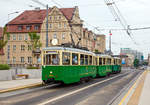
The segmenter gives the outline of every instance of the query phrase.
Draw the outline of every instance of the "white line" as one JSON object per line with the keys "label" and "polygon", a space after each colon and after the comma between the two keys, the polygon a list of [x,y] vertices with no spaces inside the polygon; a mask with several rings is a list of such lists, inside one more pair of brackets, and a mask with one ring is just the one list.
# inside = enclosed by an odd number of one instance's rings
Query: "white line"
{"label": "white line", "polygon": [[124,74],[121,74],[117,76],[104,80],[91,85],[85,87],[74,91],[63,95],[57,97],[47,101],[43,102],[37,105],[44,105],[52,102],[62,98],[73,94],[81,91],[91,87],[95,86],[99,84],[110,80],[118,77],[122,75],[124,75],[128,73],[130,72],[128,72]]}

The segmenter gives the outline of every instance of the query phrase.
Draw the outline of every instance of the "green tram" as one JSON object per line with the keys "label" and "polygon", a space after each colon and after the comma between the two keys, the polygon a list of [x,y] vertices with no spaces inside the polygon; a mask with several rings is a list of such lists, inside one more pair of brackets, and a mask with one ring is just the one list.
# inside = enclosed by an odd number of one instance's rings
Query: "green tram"
{"label": "green tram", "polygon": [[81,81],[87,81],[92,78],[94,78],[97,76],[106,76],[111,74],[112,73],[117,73],[121,71],[120,60],[119,58],[114,58],[108,55],[106,55],[96,54],[92,52],[74,48],[60,47],[47,47],[42,50],[42,79],[45,84],[48,84],[53,82],[55,83],[59,83],[59,82],[63,83],[68,84]]}

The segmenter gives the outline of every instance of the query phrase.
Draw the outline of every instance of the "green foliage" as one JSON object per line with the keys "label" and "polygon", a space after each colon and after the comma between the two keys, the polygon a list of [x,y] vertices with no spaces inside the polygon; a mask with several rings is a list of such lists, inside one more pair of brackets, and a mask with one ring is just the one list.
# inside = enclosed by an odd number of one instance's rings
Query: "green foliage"
{"label": "green foliage", "polygon": [[134,67],[137,67],[135,68],[139,67],[139,60],[137,59],[135,59],[133,63],[134,63]]}
{"label": "green foliage", "polygon": [[143,62],[143,65],[147,66],[148,64],[148,62]]}
{"label": "green foliage", "polygon": [[0,70],[9,70],[10,69],[9,65],[5,64],[0,64]]}
{"label": "green foliage", "polygon": [[[7,43],[10,36],[9,32],[7,32],[7,28],[5,26],[3,29],[3,34],[1,39],[0,40],[0,49],[3,49]],[[7,35],[6,37],[5,39],[5,35]]]}
{"label": "green foliage", "polygon": [[95,49],[95,53],[98,53],[99,52],[98,49]]}
{"label": "green foliage", "polygon": [[28,66],[27,69],[41,69],[38,67]]}
{"label": "green foliage", "polygon": [[38,33],[35,32],[31,32],[28,34],[30,38],[30,41],[25,41],[28,45],[32,45],[31,46],[32,51],[36,51],[36,49],[40,49],[38,48],[42,47],[42,43],[40,41],[40,36],[36,34]]}

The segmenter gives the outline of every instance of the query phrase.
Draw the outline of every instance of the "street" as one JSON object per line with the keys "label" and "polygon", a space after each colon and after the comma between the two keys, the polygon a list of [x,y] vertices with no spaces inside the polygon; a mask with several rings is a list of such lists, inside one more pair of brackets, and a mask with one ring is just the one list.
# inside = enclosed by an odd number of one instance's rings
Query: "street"
{"label": "street", "polygon": [[138,77],[144,71],[136,70],[132,70],[128,69],[130,70],[121,70],[123,71],[119,74],[112,74],[111,76],[107,77],[103,77],[97,78],[85,83],[76,83],[68,85],[63,85],[55,84],[47,86],[28,89],[19,90],[14,92],[4,93],[0,94],[0,105],[107,105],[107,104],[111,105],[115,99],[115,98],[123,88],[127,86],[130,82]]}

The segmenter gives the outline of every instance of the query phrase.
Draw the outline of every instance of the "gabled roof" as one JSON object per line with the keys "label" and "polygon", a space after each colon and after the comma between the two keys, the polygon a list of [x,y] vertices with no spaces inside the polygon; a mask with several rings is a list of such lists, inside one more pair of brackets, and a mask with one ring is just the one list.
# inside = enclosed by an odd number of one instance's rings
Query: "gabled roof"
{"label": "gabled roof", "polygon": [[[8,23],[9,24],[30,24],[34,23],[38,24],[39,23],[43,23],[44,20],[46,16],[46,9],[42,9],[44,10],[27,10],[25,11],[17,17]],[[68,20],[71,20],[73,15],[74,11],[75,8],[61,8],[59,9]],[[50,8],[49,10],[49,14],[51,12],[52,8]]]}

